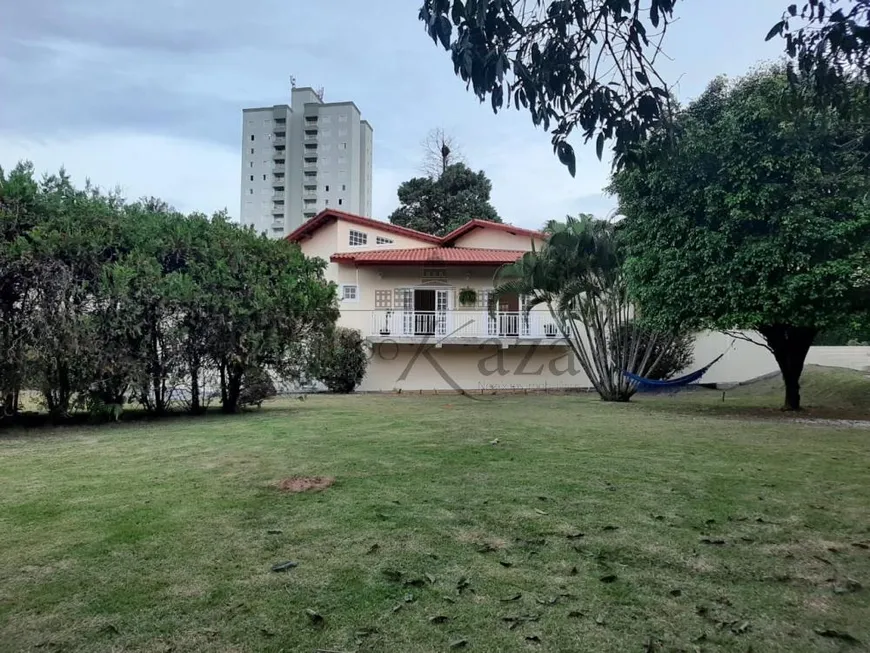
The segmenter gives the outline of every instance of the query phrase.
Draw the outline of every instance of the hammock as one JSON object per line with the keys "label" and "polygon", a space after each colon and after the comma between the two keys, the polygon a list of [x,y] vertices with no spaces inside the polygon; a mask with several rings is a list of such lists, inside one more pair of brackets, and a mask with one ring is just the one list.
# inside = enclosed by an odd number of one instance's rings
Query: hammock
{"label": "hammock", "polygon": [[728,349],[702,368],[682,377],[666,380],[656,380],[650,379],[625,371],[623,373],[627,378],[636,383],[639,391],[649,391],[673,389],[684,387],[697,381],[714,365],[721,359],[722,359],[734,343]]}

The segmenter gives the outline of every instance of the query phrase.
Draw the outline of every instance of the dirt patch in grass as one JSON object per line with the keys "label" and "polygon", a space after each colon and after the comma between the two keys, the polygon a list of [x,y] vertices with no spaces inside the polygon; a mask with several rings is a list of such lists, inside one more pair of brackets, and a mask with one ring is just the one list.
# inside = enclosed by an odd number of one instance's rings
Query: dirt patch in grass
{"label": "dirt patch in grass", "polygon": [[279,490],[292,493],[297,493],[309,491],[321,491],[333,485],[336,478],[329,476],[293,476],[280,480],[277,485]]}

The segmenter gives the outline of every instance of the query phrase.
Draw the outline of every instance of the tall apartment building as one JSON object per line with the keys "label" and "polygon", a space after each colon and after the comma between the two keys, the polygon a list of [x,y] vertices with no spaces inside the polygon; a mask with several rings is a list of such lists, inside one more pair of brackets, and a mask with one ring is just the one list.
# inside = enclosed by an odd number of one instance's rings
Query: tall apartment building
{"label": "tall apartment building", "polygon": [[243,109],[241,192],[241,223],[278,238],[290,233],[321,210],[329,208],[370,217],[372,208],[372,126],[362,118],[359,109],[353,102],[323,102],[322,97],[312,88],[304,87],[291,90],[291,105]]}

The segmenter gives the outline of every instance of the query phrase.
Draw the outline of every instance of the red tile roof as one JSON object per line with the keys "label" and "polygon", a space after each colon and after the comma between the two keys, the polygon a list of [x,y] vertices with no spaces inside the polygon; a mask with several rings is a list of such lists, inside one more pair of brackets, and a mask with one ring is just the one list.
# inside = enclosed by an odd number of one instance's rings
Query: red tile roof
{"label": "red tile roof", "polygon": [[452,247],[436,247],[432,248],[398,249],[371,250],[355,252],[340,252],[332,255],[329,261],[341,263],[354,263],[358,265],[392,265],[415,264],[440,265],[500,265],[514,262],[524,255],[524,251]]}
{"label": "red tile roof", "polygon": [[441,240],[441,245],[449,245],[460,237],[468,233],[476,228],[484,228],[493,229],[517,235],[527,236],[531,238],[540,239],[545,239],[545,234],[539,231],[531,230],[518,227],[509,224],[499,223],[483,220],[473,219],[444,236]]}
{"label": "red tile roof", "polygon": [[410,237],[428,243],[439,244],[442,239],[436,236],[390,223],[330,209],[326,209],[308,221],[304,223],[285,238],[291,242],[298,242],[311,234],[330,221],[341,219],[359,225],[377,229],[398,235]]}

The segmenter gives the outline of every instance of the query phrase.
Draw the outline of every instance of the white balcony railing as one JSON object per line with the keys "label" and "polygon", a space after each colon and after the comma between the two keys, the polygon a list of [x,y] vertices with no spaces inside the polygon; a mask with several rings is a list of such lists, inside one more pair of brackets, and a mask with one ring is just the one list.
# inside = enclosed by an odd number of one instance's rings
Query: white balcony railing
{"label": "white balcony railing", "polygon": [[380,310],[372,312],[371,335],[384,337],[457,338],[521,338],[540,339],[561,337],[548,314],[533,312],[527,314],[522,312],[502,312],[491,314],[485,311],[420,311]]}

